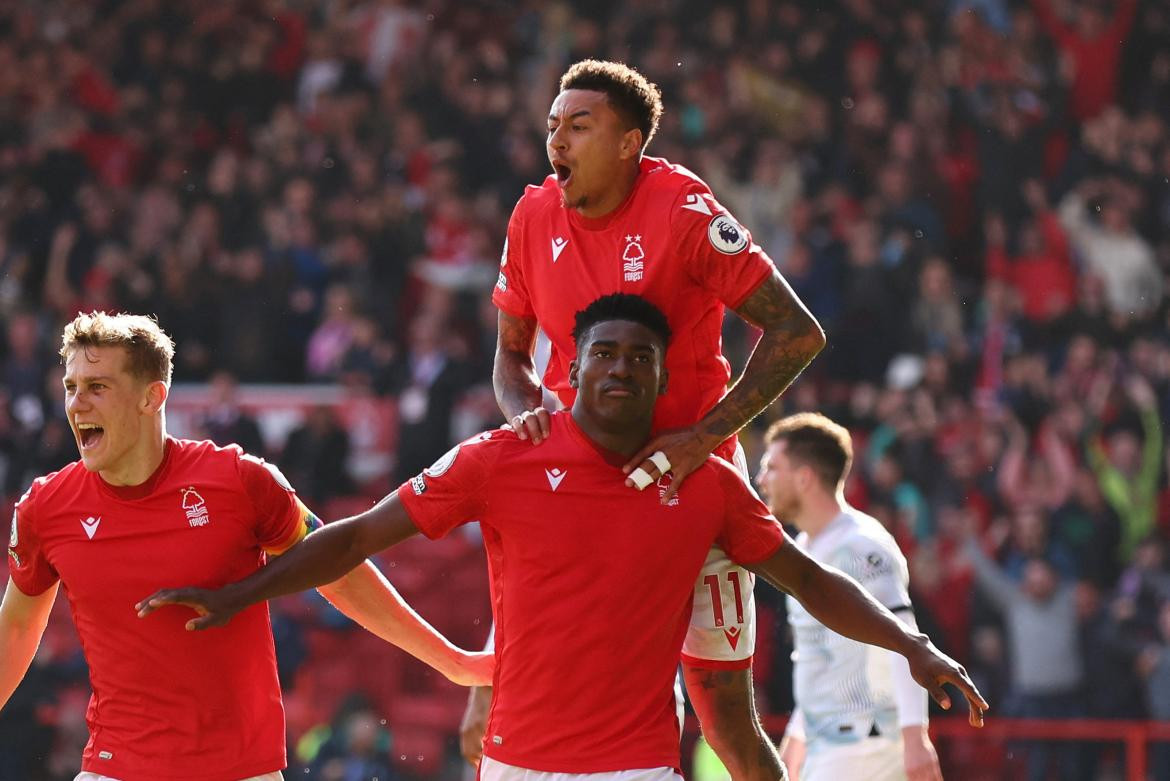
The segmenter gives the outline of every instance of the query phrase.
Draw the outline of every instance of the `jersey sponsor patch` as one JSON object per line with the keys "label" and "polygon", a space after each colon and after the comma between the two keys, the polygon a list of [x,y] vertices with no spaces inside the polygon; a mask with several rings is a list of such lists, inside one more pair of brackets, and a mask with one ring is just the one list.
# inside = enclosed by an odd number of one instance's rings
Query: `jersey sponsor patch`
{"label": "jersey sponsor patch", "polygon": [[294,490],[289,480],[283,474],[276,465],[263,460],[260,462],[273,478],[277,484],[286,490],[292,492]]}
{"label": "jersey sponsor patch", "polygon": [[430,466],[423,470],[423,474],[432,478],[438,478],[447,472],[454,463],[458,455],[461,445],[454,446]]}
{"label": "jersey sponsor patch", "polygon": [[502,292],[507,292],[508,283],[507,279],[504,273],[501,271],[498,276],[496,284],[496,288]]}
{"label": "jersey sponsor patch", "polygon": [[864,560],[864,569],[863,578],[867,580],[873,578],[891,574],[893,570],[893,565],[891,561],[880,553],[875,551],[867,554]]}
{"label": "jersey sponsor patch", "polygon": [[412,489],[416,495],[421,495],[427,490],[427,485],[423,475],[419,475],[411,478],[410,483]]}
{"label": "jersey sponsor patch", "polygon": [[737,254],[748,246],[748,239],[746,231],[733,219],[727,213],[714,216],[708,227],[708,238],[713,248],[724,254]]}

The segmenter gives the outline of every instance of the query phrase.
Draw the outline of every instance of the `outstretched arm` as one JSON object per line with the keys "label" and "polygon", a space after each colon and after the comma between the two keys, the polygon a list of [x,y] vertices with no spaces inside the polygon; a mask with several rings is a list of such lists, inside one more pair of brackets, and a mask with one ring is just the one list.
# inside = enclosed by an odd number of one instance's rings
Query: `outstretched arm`
{"label": "outstretched arm", "polygon": [[818,563],[793,544],[785,543],[769,559],[745,566],[758,574],[775,587],[793,596],[820,622],[833,631],[857,641],[885,648],[906,657],[913,678],[944,708],[949,709],[952,702],[942,687],[946,682],[956,686],[968,701],[970,724],[982,727],[984,711],[989,707],[962,667],[935,648],[926,635],[913,631],[899,620],[855,581],[838,570]]}
{"label": "outstretched arm", "polygon": [[493,652],[468,652],[454,645],[416,612],[401,596],[372,562],[366,561],[339,579],[318,589],[321,594],[342,613],[373,634],[398,647],[437,670],[454,683],[467,686],[491,685],[494,663]]}
{"label": "outstretched arm", "polygon": [[674,479],[661,501],[666,504],[677,491],[684,478],[701,465],[712,451],[770,405],[795,379],[827,343],[823,330],[778,271],[773,271],[735,311],[745,320],[762,329],[763,333],[739,379],[724,398],[693,426],[656,437],[624,466],[627,475],[639,466],[655,481],[661,476],[661,472],[649,456],[662,450],[669,460]]}
{"label": "outstretched arm", "polygon": [[291,549],[244,579],[216,590],[189,588],[160,590],[136,605],[140,618],[167,604],[182,604],[194,608],[201,616],[186,623],[189,630],[221,625],[245,607],[279,596],[332,583],[362,563],[366,558],[415,534],[418,530],[395,491],[364,513],[329,524],[310,535]]}
{"label": "outstretched arm", "polygon": [[55,584],[39,595],[29,596],[20,591],[10,577],[0,607],[0,709],[4,706],[24,677],[34,657],[47,623],[60,584]]}
{"label": "outstretched arm", "polygon": [[529,439],[537,445],[550,433],[549,413],[542,405],[542,387],[533,362],[533,353],[538,325],[535,320],[516,317],[501,310],[498,317],[497,347],[493,367],[493,386],[498,406],[520,439]]}

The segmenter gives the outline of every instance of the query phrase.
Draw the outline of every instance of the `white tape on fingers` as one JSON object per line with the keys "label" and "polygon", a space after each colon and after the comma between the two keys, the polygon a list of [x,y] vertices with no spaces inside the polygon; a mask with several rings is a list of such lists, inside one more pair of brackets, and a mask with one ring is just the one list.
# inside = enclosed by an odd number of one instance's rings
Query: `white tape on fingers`
{"label": "white tape on fingers", "polygon": [[629,477],[634,483],[636,488],[640,491],[644,489],[654,481],[647,472],[639,466],[637,469],[630,473]]}
{"label": "white tape on fingers", "polygon": [[671,470],[672,466],[669,459],[663,451],[659,450],[650,455],[648,459],[655,464],[661,474],[665,474]]}

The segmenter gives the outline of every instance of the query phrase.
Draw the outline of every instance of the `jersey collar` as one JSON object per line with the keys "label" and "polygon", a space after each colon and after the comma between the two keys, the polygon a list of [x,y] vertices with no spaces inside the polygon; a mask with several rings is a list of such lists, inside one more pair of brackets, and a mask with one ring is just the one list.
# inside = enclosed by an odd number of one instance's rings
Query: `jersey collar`
{"label": "jersey collar", "polygon": [[121,500],[135,500],[145,498],[152,493],[168,470],[175,447],[174,439],[168,436],[165,441],[163,458],[159,465],[147,480],[140,484],[131,486],[115,486],[108,483],[97,473],[93,474],[102,490]]}

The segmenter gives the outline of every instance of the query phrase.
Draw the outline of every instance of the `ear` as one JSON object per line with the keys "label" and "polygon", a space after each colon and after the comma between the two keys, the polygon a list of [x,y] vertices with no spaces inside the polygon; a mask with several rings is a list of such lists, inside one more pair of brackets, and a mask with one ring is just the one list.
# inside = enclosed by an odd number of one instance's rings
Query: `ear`
{"label": "ear", "polygon": [[169,395],[169,390],[166,384],[161,381],[153,381],[147,385],[146,390],[141,405],[141,411],[145,414],[156,414],[161,411]]}
{"label": "ear", "polygon": [[569,368],[568,379],[570,387],[575,389],[578,388],[579,383],[578,378],[579,366],[578,361],[575,359],[570,362]]}
{"label": "ear", "polygon": [[619,157],[623,160],[632,159],[637,159],[641,154],[643,143],[642,131],[638,128],[633,128],[623,133],[619,148]]}

